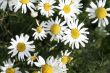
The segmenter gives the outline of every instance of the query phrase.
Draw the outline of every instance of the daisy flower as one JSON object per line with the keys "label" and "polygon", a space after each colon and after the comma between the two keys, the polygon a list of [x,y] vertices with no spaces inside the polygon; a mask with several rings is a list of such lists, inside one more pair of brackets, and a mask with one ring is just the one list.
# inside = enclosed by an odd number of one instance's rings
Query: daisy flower
{"label": "daisy flower", "polygon": [[68,42],[70,47],[71,45],[72,49],[73,49],[75,45],[75,48],[79,49],[79,44],[81,44],[84,48],[85,46],[84,42],[85,43],[89,43],[88,42],[87,34],[89,34],[88,30],[87,32],[88,28],[82,28],[84,25],[84,23],[82,23],[78,25],[78,22],[80,21],[76,20],[75,21],[71,21],[68,25],[69,27],[70,28],[65,31],[65,37],[64,35],[63,39],[65,46]]}
{"label": "daisy flower", "polygon": [[13,7],[16,3],[15,4],[16,0],[0,0],[0,9],[4,10],[5,11],[8,4],[10,10],[12,11]]}
{"label": "daisy flower", "polygon": [[64,31],[66,28],[66,26],[64,26],[66,22],[66,21],[61,22],[61,18],[60,20],[57,16],[55,21],[52,19],[47,22],[47,25],[44,25],[45,28],[43,29],[52,36],[50,40],[50,41],[55,40],[59,42],[59,40],[62,40],[62,36],[64,35]]}
{"label": "daisy flower", "polygon": [[36,21],[37,22],[37,26],[38,27],[34,28],[31,29],[35,31],[33,35],[34,39],[37,40],[35,39],[39,40],[38,39],[42,40],[46,38],[47,36],[46,37],[46,32],[44,31],[44,27],[42,26],[46,23],[44,22],[43,21],[40,25],[37,19]]}
{"label": "daisy flower", "polygon": [[66,65],[60,64],[60,63],[56,57],[56,59],[52,57],[50,57],[45,61],[40,55],[38,58],[38,62],[35,63],[37,67],[41,67],[41,73],[68,73],[66,72],[67,70]]}
{"label": "daisy flower", "polygon": [[35,62],[36,60],[37,62],[37,54],[39,53],[36,53],[32,56],[28,57],[27,62],[28,60],[27,64],[29,65],[30,63],[32,67],[33,65]]}
{"label": "daisy flower", "polygon": [[70,57],[71,52],[68,52],[68,50],[64,51],[66,52],[61,51],[61,54],[62,58],[61,56],[60,61],[64,64],[66,64],[70,62],[70,61],[74,58]]}
{"label": "daisy flower", "polygon": [[35,7],[36,8],[33,3],[37,2],[35,1],[37,0],[17,0],[16,3],[16,5],[14,7],[14,12],[17,12],[21,7],[22,9],[22,13],[26,13],[27,12],[27,8],[32,12],[34,12]]}
{"label": "daisy flower", "polygon": [[21,70],[20,72],[18,67],[16,67],[15,69],[14,64],[15,61],[12,62],[9,58],[8,61],[5,61],[3,62],[4,66],[0,66],[0,68],[2,71],[0,73],[22,73]]}
{"label": "daisy flower", "polygon": [[60,14],[63,18],[64,16],[64,18],[67,22],[71,20],[73,19],[71,18],[76,19],[76,17],[75,13],[76,9],[73,3],[71,3],[71,0],[59,0],[59,6],[57,7],[60,11],[59,12],[59,16]]}
{"label": "daisy flower", "polygon": [[98,22],[98,27],[105,26],[109,24],[107,17],[110,17],[110,14],[107,12],[110,11],[110,8],[106,8],[104,7],[106,3],[106,0],[101,0],[97,1],[97,4],[96,4],[92,2],[90,4],[91,8],[87,8],[86,10],[89,14],[88,13],[89,19],[97,18],[93,21],[91,22],[94,23]]}
{"label": "daisy flower", "polygon": [[57,1],[53,0],[40,0],[38,6],[38,10],[40,10],[41,15],[45,15],[46,17],[53,16],[54,11],[53,10],[55,7],[53,4]]}
{"label": "daisy flower", "polygon": [[13,57],[18,54],[18,59],[20,60],[24,60],[24,56],[28,57],[32,55],[29,53],[30,51],[33,52],[35,47],[33,44],[32,46],[33,42],[34,41],[28,41],[29,37],[28,35],[21,34],[20,36],[16,35],[16,39],[15,41],[12,37],[10,44],[11,42],[11,46],[8,47],[8,49],[10,49],[9,53],[7,54],[14,53],[10,56]]}

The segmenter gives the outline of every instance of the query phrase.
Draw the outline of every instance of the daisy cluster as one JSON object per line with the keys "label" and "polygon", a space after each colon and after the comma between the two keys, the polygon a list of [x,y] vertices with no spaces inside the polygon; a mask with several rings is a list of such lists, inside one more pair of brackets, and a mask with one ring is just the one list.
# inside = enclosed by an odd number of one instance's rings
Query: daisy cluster
{"label": "daisy cluster", "polygon": [[[84,27],[85,25],[82,21],[80,24],[78,17],[78,16],[82,11],[79,9],[83,8],[83,3],[82,5],[81,0],[40,0],[0,0],[0,10],[1,8],[4,12],[7,8],[8,9],[11,11],[18,12],[19,10],[24,14],[28,13],[29,12],[33,18],[35,18],[37,26],[34,28],[31,29],[34,31],[33,35],[34,40],[37,40],[44,41],[47,37],[50,38],[50,41],[57,41],[57,43],[61,42],[67,45],[73,49],[75,49],[73,48],[79,49],[81,44],[81,47],[85,47],[85,44],[88,43],[89,38],[87,37],[88,33],[89,35],[88,28]],[[11,58],[18,56],[18,60],[20,61],[24,61],[26,60],[28,65],[39,67],[41,69],[37,72],[40,73],[67,73],[68,68],[67,68],[66,64],[68,64],[73,58],[69,55],[72,53],[67,50],[64,52],[65,51],[61,51],[61,56],[56,57],[56,58],[52,56],[48,57],[46,60],[41,56],[36,53],[35,48],[34,41],[29,41],[29,35],[21,33],[20,35],[16,35],[15,38],[12,38],[10,44],[11,44],[8,48],[9,51],[8,54],[11,54]],[[97,0],[95,5],[94,1],[90,3],[90,7],[87,8],[86,11],[87,12],[90,19],[92,19],[97,18],[91,23],[95,23],[98,22],[98,25],[99,27],[108,25],[109,23],[107,19],[107,17],[110,17],[110,14],[107,12],[110,11],[110,8],[104,8],[104,7],[106,4],[106,0]],[[14,67],[14,65],[15,61],[12,62],[10,59],[8,61],[4,61],[4,66],[0,66],[0,69],[3,71],[0,73],[21,73],[20,69],[18,67]],[[47,21],[43,21],[38,19],[37,16],[43,16],[48,19]],[[34,53],[32,56],[31,53]],[[50,35],[50,37],[47,36]],[[26,73],[28,73],[27,70]],[[54,18],[56,19],[53,19]]]}
{"label": "daisy cluster", "polygon": [[[34,67],[39,67],[40,68],[38,71],[38,69],[32,72],[35,73],[33,72],[38,73],[67,73],[68,68],[67,68],[66,64],[68,64],[73,58],[69,55],[72,53],[67,50],[65,52],[61,51],[61,57],[54,58],[53,56],[48,57],[47,60],[43,60],[45,59],[41,56],[37,54],[39,53],[34,53],[34,55],[32,56],[27,56],[27,55],[26,53],[25,55],[26,51],[27,50],[23,51],[25,52],[25,53],[22,52],[18,51],[18,58],[21,57],[22,57],[26,56],[27,57],[27,61],[26,59],[27,63],[27,65],[29,65],[33,66],[34,64]],[[9,60],[3,62],[4,66],[0,66],[1,71],[2,69],[1,73],[23,73],[21,72],[19,67],[15,67],[14,64],[15,64],[15,60],[11,61],[11,59],[7,59]],[[22,59],[18,59],[21,60],[26,60],[24,58]],[[25,73],[30,73],[27,71],[25,71]],[[22,56],[19,54],[22,53]]]}

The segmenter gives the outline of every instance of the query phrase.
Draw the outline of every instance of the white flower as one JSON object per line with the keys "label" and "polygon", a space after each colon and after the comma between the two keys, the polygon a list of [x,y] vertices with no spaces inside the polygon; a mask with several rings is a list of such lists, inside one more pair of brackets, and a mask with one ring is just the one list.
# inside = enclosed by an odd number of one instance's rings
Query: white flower
{"label": "white flower", "polygon": [[69,50],[64,51],[66,52],[61,51],[61,54],[62,58],[61,56],[60,61],[64,64],[66,64],[70,62],[73,58],[69,55],[72,53],[67,51]]}
{"label": "white flower", "polygon": [[14,64],[15,61],[12,62],[9,58],[8,61],[4,61],[3,64],[4,62],[4,66],[0,66],[0,68],[2,71],[0,73],[21,73],[21,70],[20,72],[18,67],[16,67],[15,69]]}
{"label": "white flower", "polygon": [[89,15],[89,19],[97,18],[91,23],[95,23],[98,22],[98,27],[105,26],[109,24],[107,17],[110,17],[110,14],[107,12],[110,11],[110,8],[104,8],[105,4],[106,4],[106,0],[99,0],[99,3],[97,0],[97,4],[96,4],[92,2],[90,4],[91,8],[87,8],[86,11],[89,12],[88,17]]}
{"label": "white flower", "polygon": [[34,12],[35,7],[33,3],[37,2],[35,1],[37,0],[17,0],[16,3],[17,3],[14,7],[14,12],[17,12],[18,10],[18,9],[22,8],[22,13],[26,13],[28,8],[31,12]]}
{"label": "white flower", "polygon": [[45,61],[40,55],[38,58],[38,62],[35,63],[37,67],[41,67],[41,72],[44,73],[67,73],[67,70],[66,65],[60,64],[59,60],[56,58],[56,59],[52,57],[50,57]]}
{"label": "white flower", "polygon": [[62,36],[64,35],[64,31],[66,28],[66,26],[64,26],[66,22],[66,21],[61,22],[61,18],[60,20],[57,16],[55,21],[52,19],[47,22],[47,25],[44,25],[45,29],[43,29],[47,32],[45,33],[48,33],[52,36],[50,40],[50,41],[55,40],[59,42],[59,40],[62,40]]}
{"label": "white flower", "polygon": [[54,11],[53,10],[55,7],[53,4],[57,1],[53,0],[40,0],[38,6],[38,10],[40,10],[41,15],[45,15],[46,17],[53,16]]}
{"label": "white flower", "polygon": [[73,50],[74,46],[78,49],[79,49],[79,44],[81,44],[84,48],[85,46],[84,42],[85,43],[89,43],[88,42],[87,34],[89,34],[88,30],[87,32],[88,28],[82,28],[84,25],[84,23],[78,24],[78,20],[74,20],[76,21],[72,21],[68,24],[69,28],[69,30],[68,28],[65,32],[66,35],[63,37],[64,43],[65,44],[69,43],[69,46],[71,46]]}
{"label": "white flower", "polygon": [[40,24],[39,23],[36,19],[36,21],[38,26],[35,28],[33,28],[31,29],[35,31],[33,35],[35,40],[37,39],[38,41],[38,39],[42,40],[46,38],[47,36],[46,35],[46,31],[45,33],[43,25],[47,23],[43,22]]}
{"label": "white flower", "polygon": [[39,53],[36,53],[32,56],[28,57],[27,62],[28,60],[27,64],[29,65],[30,63],[32,67],[33,65],[37,60],[37,54]]}
{"label": "white flower", "polygon": [[31,44],[33,44],[33,41],[28,41],[29,37],[28,35],[21,34],[20,37],[17,35],[16,34],[16,39],[15,41],[12,37],[10,44],[11,42],[11,46],[8,47],[9,50],[10,48],[9,54],[12,53],[14,53],[10,56],[13,57],[18,54],[18,59],[20,60],[24,60],[24,56],[28,57],[31,56],[29,52],[31,51],[32,53],[34,50],[35,46]]}
{"label": "white flower", "polygon": [[16,0],[0,0],[0,9],[4,10],[4,12],[8,4],[10,10],[12,11],[14,5],[16,5],[15,1],[16,3]]}
{"label": "white flower", "polygon": [[57,7],[60,11],[59,12],[59,16],[60,14],[63,18],[64,16],[64,18],[67,22],[73,19],[76,19],[76,17],[75,13],[76,9],[73,3],[71,3],[71,0],[59,0],[59,6]]}

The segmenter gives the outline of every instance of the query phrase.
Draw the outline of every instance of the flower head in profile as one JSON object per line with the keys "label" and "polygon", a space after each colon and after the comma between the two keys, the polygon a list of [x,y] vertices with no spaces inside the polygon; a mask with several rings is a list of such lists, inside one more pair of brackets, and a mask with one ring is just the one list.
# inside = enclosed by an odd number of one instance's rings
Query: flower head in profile
{"label": "flower head in profile", "polygon": [[46,33],[44,29],[44,26],[42,26],[46,24],[47,23],[43,22],[39,24],[38,20],[36,20],[37,26],[38,27],[34,28],[31,29],[35,31],[33,35],[35,40],[37,39],[38,40],[42,40],[46,38],[47,37]]}
{"label": "flower head in profile", "polygon": [[64,64],[69,64],[67,63],[71,62],[72,59],[74,59],[70,56],[71,52],[69,52],[69,50],[64,51],[66,52],[61,51],[61,54],[62,58],[61,56],[60,61]]}
{"label": "flower head in profile", "polygon": [[37,54],[39,53],[34,53],[34,55],[29,57],[28,56],[27,63],[27,64],[31,64],[32,67],[33,65],[37,60]]}

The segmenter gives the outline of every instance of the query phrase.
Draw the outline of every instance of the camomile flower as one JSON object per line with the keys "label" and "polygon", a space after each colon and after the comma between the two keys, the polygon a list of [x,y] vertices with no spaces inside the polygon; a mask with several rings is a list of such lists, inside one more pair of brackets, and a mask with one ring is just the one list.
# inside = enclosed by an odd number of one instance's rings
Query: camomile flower
{"label": "camomile flower", "polygon": [[16,35],[16,39],[14,40],[12,37],[10,44],[11,42],[11,46],[8,47],[9,51],[10,50],[8,54],[12,53],[11,57],[13,57],[18,54],[18,59],[20,60],[24,60],[25,58],[24,59],[25,55],[27,57],[31,56],[30,51],[33,52],[35,47],[33,44],[32,46],[33,42],[34,41],[27,41],[29,40],[29,36],[27,35],[21,34],[20,36]]}
{"label": "camomile flower", "polygon": [[66,64],[70,62],[73,58],[69,55],[72,53],[67,51],[69,50],[64,51],[66,52],[61,51],[61,54],[62,58],[61,56],[60,61],[64,64]]}
{"label": "camomile flower", "polygon": [[76,9],[74,5],[71,1],[72,0],[59,0],[59,6],[57,7],[59,10],[59,16],[60,14],[63,18],[64,16],[64,18],[67,22],[73,19],[76,19],[76,17],[75,13]]}
{"label": "camomile flower", "polygon": [[79,44],[81,44],[84,48],[85,46],[84,42],[85,43],[89,43],[88,42],[87,34],[89,34],[88,30],[87,32],[88,28],[83,28],[84,24],[85,23],[78,24],[79,21],[78,20],[72,21],[68,24],[69,27],[70,28],[65,31],[65,37],[64,35],[63,39],[65,46],[68,42],[70,47],[71,46],[73,50],[74,47],[78,49],[79,49]]}
{"label": "camomile flower", "polygon": [[57,16],[55,21],[52,19],[47,22],[47,25],[44,25],[45,28],[43,29],[47,32],[45,33],[48,33],[52,36],[50,40],[50,41],[55,40],[59,42],[59,40],[62,40],[62,36],[64,35],[64,31],[66,28],[66,26],[64,26],[66,22],[66,21],[61,22],[61,18],[60,20]]}
{"label": "camomile flower", "polygon": [[67,70],[66,65],[60,64],[60,63],[57,58],[55,59],[54,57],[50,57],[45,61],[40,55],[38,58],[38,62],[35,63],[37,67],[41,67],[41,73],[67,73]]}
{"label": "camomile flower", "polygon": [[12,11],[13,7],[16,3],[15,4],[16,0],[0,0],[0,9],[4,10],[5,11],[8,4],[10,10]]}
{"label": "camomile flower", "polygon": [[75,7],[75,11],[73,11],[77,14],[80,14],[82,11],[81,12],[80,8],[83,8],[83,3],[82,5],[81,0],[70,0],[73,2],[71,2]]}
{"label": "camomile flower", "polygon": [[14,7],[14,12],[17,12],[21,7],[22,9],[22,13],[24,13],[24,15],[27,11],[28,8],[31,12],[34,12],[35,7],[33,3],[37,2],[35,1],[37,0],[17,0],[16,3],[17,3]]}
{"label": "camomile flower", "polygon": [[38,10],[40,10],[41,15],[45,15],[46,17],[53,16],[54,10],[53,10],[55,7],[53,4],[57,1],[53,0],[40,0],[38,6]]}
{"label": "camomile flower", "polygon": [[38,27],[34,28],[31,29],[35,31],[33,35],[35,40],[37,39],[38,41],[38,39],[41,40],[45,39],[47,36],[46,35],[46,31],[45,33],[43,25],[47,23],[43,22],[40,24],[39,24],[38,20],[36,20],[37,24],[37,26]]}
{"label": "camomile flower", "polygon": [[0,73],[22,73],[21,70],[20,72],[18,67],[14,67],[14,63],[15,61],[12,62],[9,58],[8,61],[5,61],[3,62],[4,66],[0,66],[1,72]]}
{"label": "camomile flower", "polygon": [[32,67],[34,63],[35,62],[37,61],[37,54],[39,53],[36,53],[32,56],[28,57],[27,62],[28,66],[30,63]]}
{"label": "camomile flower", "polygon": [[99,0],[99,3],[97,0],[97,4],[96,4],[92,2],[90,4],[91,8],[87,8],[86,10],[89,14],[88,13],[89,19],[97,18],[93,21],[91,22],[94,23],[98,22],[98,27],[105,26],[109,24],[107,17],[110,17],[110,14],[107,12],[110,11],[110,8],[106,8],[104,7],[106,3],[106,0]]}

